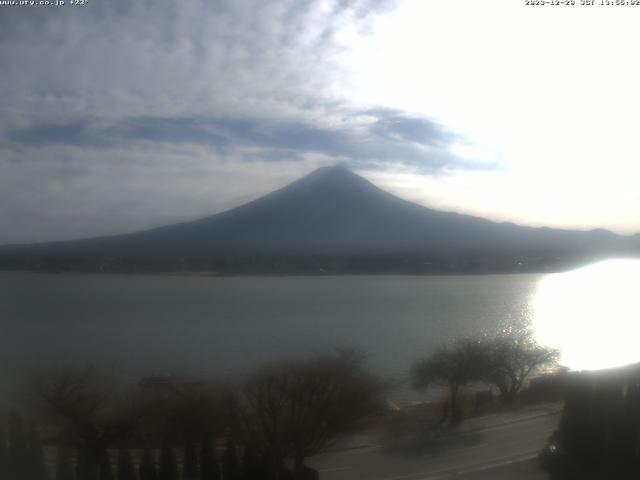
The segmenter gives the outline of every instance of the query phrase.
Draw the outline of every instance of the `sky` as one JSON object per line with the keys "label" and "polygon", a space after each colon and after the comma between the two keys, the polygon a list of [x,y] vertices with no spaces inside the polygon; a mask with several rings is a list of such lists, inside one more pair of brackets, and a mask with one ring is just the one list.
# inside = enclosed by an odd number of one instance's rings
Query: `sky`
{"label": "sky", "polygon": [[638,61],[640,6],[593,5],[527,6],[524,0],[160,0],[90,0],[82,6],[0,6],[0,225],[0,243],[35,242],[127,232],[206,216],[252,200],[324,165],[343,164],[396,195],[431,207],[529,225],[583,229],[606,228],[625,234],[640,233],[640,68]]}

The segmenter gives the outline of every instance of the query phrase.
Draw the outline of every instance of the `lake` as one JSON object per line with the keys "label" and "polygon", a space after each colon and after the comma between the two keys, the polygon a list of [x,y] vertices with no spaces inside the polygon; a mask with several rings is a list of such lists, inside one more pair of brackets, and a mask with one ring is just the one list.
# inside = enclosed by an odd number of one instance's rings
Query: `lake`
{"label": "lake", "polygon": [[[545,331],[552,344],[570,350],[566,337],[575,332],[570,309],[561,300],[566,297],[562,289],[578,292],[569,301],[587,303],[584,293],[598,291],[598,284],[586,286],[578,280],[586,274],[527,274],[466,276],[197,277],[82,274],[44,274],[0,272],[0,355],[4,378],[20,377],[27,370],[54,363],[83,363],[106,364],[134,374],[211,374],[228,377],[249,372],[266,361],[331,351],[336,348],[354,348],[366,354],[371,367],[383,375],[403,380],[411,364],[448,340],[462,336],[489,334],[531,324]],[[598,278],[611,286],[616,278],[632,281],[615,270],[611,272],[598,271]],[[565,337],[552,339],[548,332],[564,331],[551,322],[565,325]],[[631,261],[633,276],[640,272],[637,261]],[[583,317],[589,307],[579,309]]]}

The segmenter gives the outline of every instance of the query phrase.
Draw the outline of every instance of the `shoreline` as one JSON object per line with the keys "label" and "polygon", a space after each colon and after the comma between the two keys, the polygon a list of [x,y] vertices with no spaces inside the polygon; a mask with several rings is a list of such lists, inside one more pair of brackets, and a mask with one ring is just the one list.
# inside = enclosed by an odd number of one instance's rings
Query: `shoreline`
{"label": "shoreline", "polygon": [[60,271],[0,269],[0,274],[21,274],[62,275],[108,275],[156,277],[209,278],[244,278],[251,277],[278,278],[301,277],[424,277],[482,277],[498,275],[541,275],[563,273],[578,267],[557,269],[516,271],[494,271],[472,272],[455,271],[449,272],[430,272],[426,273],[390,271],[386,272],[319,272],[229,272],[207,271],[160,271],[156,272],[134,271],[64,270]]}

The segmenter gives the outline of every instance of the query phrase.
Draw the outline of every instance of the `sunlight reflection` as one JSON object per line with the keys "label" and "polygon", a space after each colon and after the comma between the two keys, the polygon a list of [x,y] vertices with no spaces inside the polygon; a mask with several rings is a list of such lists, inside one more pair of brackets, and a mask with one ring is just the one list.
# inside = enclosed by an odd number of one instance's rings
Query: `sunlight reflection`
{"label": "sunlight reflection", "polygon": [[534,323],[537,338],[540,343],[560,348],[562,352],[562,363],[568,367],[577,370],[610,368],[640,361],[640,304],[639,300],[640,286],[640,260],[617,259],[604,261],[565,273],[549,275],[542,280],[534,299]]}

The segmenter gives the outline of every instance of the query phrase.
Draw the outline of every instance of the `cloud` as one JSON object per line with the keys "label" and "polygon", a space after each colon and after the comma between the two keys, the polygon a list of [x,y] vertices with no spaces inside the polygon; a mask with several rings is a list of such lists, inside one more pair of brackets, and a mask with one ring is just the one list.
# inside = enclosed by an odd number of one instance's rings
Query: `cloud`
{"label": "cloud", "polygon": [[[39,10],[31,16],[18,9],[2,9],[3,39],[10,40],[0,45],[0,58],[8,67],[0,101],[4,114],[0,122],[0,133],[6,141],[35,146],[59,143],[96,148],[139,140],[216,146],[219,152],[230,154],[235,146],[251,145],[263,149],[263,159],[278,159],[278,152],[291,159],[304,152],[315,152],[358,163],[404,162],[431,170],[456,163],[456,156],[448,151],[455,136],[431,120],[383,108],[369,109],[357,108],[349,104],[348,89],[341,90],[345,69],[340,56],[349,47],[339,39],[346,35],[366,31],[372,19],[394,7],[396,1],[356,0],[281,0],[273,3],[259,0],[229,0],[177,2],[144,0],[134,3],[119,1],[93,2],[85,8]],[[37,37],[37,42],[25,40]]]}
{"label": "cloud", "polygon": [[442,126],[433,121],[423,117],[413,116],[408,116],[400,111],[391,109],[375,109],[370,112],[377,118],[373,129],[384,136],[400,140],[410,141],[427,146],[439,146],[453,143],[458,137],[452,132],[448,131]]}
{"label": "cloud", "polygon": [[346,28],[365,28],[369,19],[390,2],[360,1],[289,0],[266,2],[259,0],[230,0],[177,2],[142,0],[138,2],[93,2],[84,8],[50,9],[45,13],[25,14],[25,9],[2,9],[0,23],[3,28],[0,56],[6,68],[1,103],[6,109],[3,124],[19,125],[43,122],[65,123],[92,120],[112,121],[125,117],[179,117],[202,116],[269,118],[274,116],[296,117],[309,112],[322,113],[322,101],[336,97],[330,90],[340,72],[337,58],[344,47],[335,37]]}
{"label": "cloud", "polygon": [[358,169],[383,169],[402,165],[422,173],[435,173],[452,168],[494,168],[455,153],[463,139],[430,118],[393,109],[352,104],[348,83],[348,37],[366,35],[373,19],[394,7],[396,0],[233,0],[150,1],[94,1],[82,8],[2,8],[0,14],[0,61],[3,66],[3,88],[0,92],[0,221],[15,226],[0,235],[0,243],[72,237],[132,230],[212,213],[262,194],[319,166],[340,162]]}
{"label": "cloud", "polygon": [[277,161],[281,158],[287,160],[308,152],[315,152],[356,165],[394,163],[405,163],[429,172],[445,167],[468,165],[451,150],[462,139],[435,122],[423,117],[408,116],[402,112],[386,109],[364,110],[351,110],[344,108],[333,113],[342,115],[338,126],[327,126],[303,120],[296,122],[279,118],[266,119],[252,118],[234,119],[212,118],[154,118],[146,117],[127,119],[112,125],[87,125],[76,122],[63,125],[52,124],[9,130],[7,137],[9,141],[27,146],[41,146],[55,144],[64,144],[95,148],[146,141],[163,143],[207,145],[213,147],[220,154],[233,154],[236,149],[251,147],[261,159]]}

